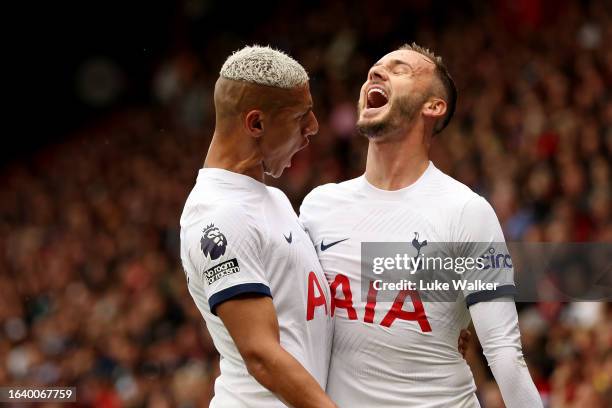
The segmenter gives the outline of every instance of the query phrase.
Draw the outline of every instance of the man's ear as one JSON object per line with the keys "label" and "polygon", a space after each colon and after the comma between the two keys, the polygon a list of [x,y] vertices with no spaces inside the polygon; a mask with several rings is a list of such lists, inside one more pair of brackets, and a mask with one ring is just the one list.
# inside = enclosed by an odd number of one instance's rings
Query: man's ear
{"label": "man's ear", "polygon": [[263,135],[264,129],[264,115],[262,111],[258,110],[252,110],[246,113],[245,120],[245,126],[249,134],[253,137],[257,138]]}
{"label": "man's ear", "polygon": [[426,102],[423,109],[423,114],[426,116],[437,120],[443,118],[447,110],[447,106],[446,102],[442,99],[438,98],[432,98]]}

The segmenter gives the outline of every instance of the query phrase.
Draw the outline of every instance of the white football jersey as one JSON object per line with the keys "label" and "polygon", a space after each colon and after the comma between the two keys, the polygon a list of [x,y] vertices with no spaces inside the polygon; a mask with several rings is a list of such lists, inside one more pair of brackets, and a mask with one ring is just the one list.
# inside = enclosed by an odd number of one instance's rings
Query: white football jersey
{"label": "white football jersey", "polygon": [[[361,282],[362,242],[404,242],[420,248],[428,243],[448,243],[453,256],[472,256],[476,258],[482,254],[470,253],[470,245],[453,243],[488,242],[504,242],[503,234],[494,211],[487,202],[464,185],[441,172],[431,162],[424,174],[412,185],[397,191],[380,190],[369,184],[364,176],[338,184],[327,184],[314,189],[305,199],[300,210],[300,218],[316,247],[326,277],[331,286],[332,312],[335,319],[334,335],[327,393],[342,408],[381,407],[478,407],[473,377],[469,367],[458,351],[457,344],[460,330],[470,323],[469,305],[496,297],[512,295],[514,290],[512,265],[491,265],[481,279],[499,284],[496,291],[484,291],[466,287],[450,302],[422,301],[418,291],[390,291],[393,297],[377,302],[377,292],[370,292],[370,282]],[[473,279],[481,271],[465,272],[465,279]]]}
{"label": "white football jersey", "polygon": [[188,288],[205,321],[220,356],[220,374],[215,383],[215,394],[210,407],[285,407],[280,401],[249,374],[243,360],[230,335],[214,310],[222,302],[243,293],[255,293],[272,297],[280,329],[280,341],[283,348],[296,358],[324,389],[327,380],[333,323],[330,314],[330,293],[315,250],[287,198],[280,190],[265,185],[247,176],[216,168],[200,169],[196,184],[186,202],[181,218],[181,258],[188,282]]}

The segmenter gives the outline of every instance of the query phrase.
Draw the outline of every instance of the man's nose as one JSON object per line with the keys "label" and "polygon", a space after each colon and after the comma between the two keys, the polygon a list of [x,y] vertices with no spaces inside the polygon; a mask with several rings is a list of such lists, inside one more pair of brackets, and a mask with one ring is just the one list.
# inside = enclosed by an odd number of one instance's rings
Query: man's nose
{"label": "man's nose", "polygon": [[368,80],[371,81],[383,81],[388,79],[388,77],[385,68],[382,66],[378,65],[371,68],[368,74]]}
{"label": "man's nose", "polygon": [[319,127],[319,125],[316,117],[313,111],[310,114],[310,119],[307,127],[305,128],[304,133],[304,137],[306,137],[314,135],[318,133]]}

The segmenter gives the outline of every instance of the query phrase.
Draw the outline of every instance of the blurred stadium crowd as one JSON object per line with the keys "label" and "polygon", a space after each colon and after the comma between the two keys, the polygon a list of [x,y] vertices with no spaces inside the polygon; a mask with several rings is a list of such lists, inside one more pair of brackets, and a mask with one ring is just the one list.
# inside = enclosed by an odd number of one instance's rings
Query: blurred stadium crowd
{"label": "blurred stadium crowd", "polygon": [[[148,105],[124,108],[78,132],[66,142],[47,148],[23,161],[4,166],[0,174],[0,384],[76,385],[79,406],[112,407],[207,407],[219,360],[201,317],[189,295],[178,255],[178,222],[184,201],[202,164],[213,127],[212,91],[217,71],[227,54],[245,44],[232,39],[216,38],[205,52],[184,46],[158,64],[150,85],[154,100]],[[354,133],[356,97],[370,65],[401,42],[414,39],[443,56],[459,88],[458,109],[450,127],[435,139],[433,163],[487,198],[494,206],[509,241],[612,242],[611,190],[612,114],[612,14],[609,2],[580,3],[500,2],[497,7],[444,26],[410,20],[410,8],[397,5],[391,10],[369,4],[356,11],[344,1],[303,11],[299,24],[290,24],[291,11],[281,8],[265,23],[252,28],[251,37],[286,50],[308,67],[320,130],[282,178],[269,181],[285,191],[297,209],[304,195],[317,185],[359,176],[364,168],[367,142]],[[534,379],[549,408],[608,408],[612,400],[612,307],[610,303],[560,303],[518,304],[525,353]],[[469,355],[484,408],[504,406],[475,341]],[[406,38],[404,21],[413,21],[415,36]]]}

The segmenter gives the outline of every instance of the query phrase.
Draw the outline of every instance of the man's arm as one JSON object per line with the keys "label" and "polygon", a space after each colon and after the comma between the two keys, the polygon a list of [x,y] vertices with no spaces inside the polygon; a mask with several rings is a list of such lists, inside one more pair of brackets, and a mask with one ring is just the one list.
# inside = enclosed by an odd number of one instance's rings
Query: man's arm
{"label": "man's arm", "polygon": [[469,329],[462,329],[460,333],[460,335],[458,339],[458,350],[464,359],[465,359],[467,350],[468,350],[470,344],[471,338],[471,333]]}
{"label": "man's arm", "polygon": [[476,332],[483,348],[483,352],[499,387],[505,404],[507,408],[534,408],[543,407],[542,401],[530,375],[523,357],[518,324],[518,317],[514,301],[510,298],[501,298],[496,301],[475,303],[469,308]]}
{"label": "man's arm", "polygon": [[512,295],[516,292],[512,262],[508,262],[509,254],[500,224],[493,209],[485,199],[479,196],[470,199],[464,206],[452,241],[457,243],[455,250],[458,255],[475,260],[482,259],[485,254],[495,254],[496,262],[484,259],[487,268],[477,267],[464,271],[462,278],[469,282],[481,281],[497,284],[496,290],[478,291],[464,290],[464,297],[472,318],[476,332],[481,342],[485,356],[501,391],[505,403],[508,408],[533,408],[542,407],[542,403],[523,358],[518,325],[518,317]]}
{"label": "man's arm", "polygon": [[231,336],[245,362],[249,373],[261,384],[273,393],[287,405],[298,408],[305,407],[336,407],[316,381],[296,359],[281,347],[278,321],[271,298],[260,296],[242,296],[225,301],[216,307],[217,314],[223,322]]}

